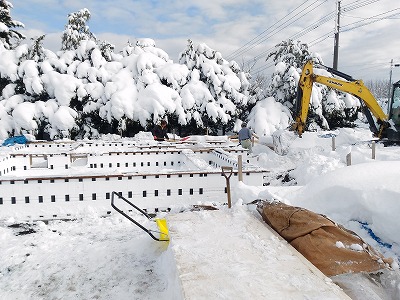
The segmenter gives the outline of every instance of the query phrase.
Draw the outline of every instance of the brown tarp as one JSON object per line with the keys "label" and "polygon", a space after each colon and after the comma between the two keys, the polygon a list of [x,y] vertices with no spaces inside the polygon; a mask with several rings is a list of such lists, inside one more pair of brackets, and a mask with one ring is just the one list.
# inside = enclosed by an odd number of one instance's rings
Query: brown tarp
{"label": "brown tarp", "polygon": [[276,231],[306,258],[327,276],[331,276],[345,273],[368,272],[372,272],[389,267],[390,260],[386,259],[354,233],[336,224],[324,216],[302,208],[290,206],[280,202],[261,201],[258,205],[257,209],[266,223]]}

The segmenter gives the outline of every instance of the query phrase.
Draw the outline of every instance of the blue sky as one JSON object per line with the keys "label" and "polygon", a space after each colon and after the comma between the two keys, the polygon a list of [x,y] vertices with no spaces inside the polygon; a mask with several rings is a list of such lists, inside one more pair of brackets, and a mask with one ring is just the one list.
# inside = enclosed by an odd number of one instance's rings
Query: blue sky
{"label": "blue sky", "polygon": [[[88,24],[90,29],[99,39],[106,40],[114,44],[118,50],[129,41],[134,42],[138,38],[146,37],[154,39],[158,47],[166,51],[175,62],[178,55],[185,47],[187,39],[191,39],[196,43],[205,43],[212,48],[222,53],[223,57],[236,60],[240,64],[244,63],[248,65],[261,53],[266,53],[276,44],[291,37],[309,27],[309,32],[298,37],[302,42],[311,43],[311,50],[320,54],[326,65],[332,66],[333,54],[333,37],[325,35],[335,27],[335,18],[332,18],[336,6],[336,0],[215,0],[211,1],[199,0],[88,0],[84,1],[74,0],[29,0],[19,1],[7,0],[15,6],[10,13],[13,18],[24,23],[26,28],[22,31],[28,38],[46,33],[45,46],[54,51],[59,50],[61,33],[67,21],[67,15],[86,7],[91,13],[91,18]],[[369,79],[389,77],[390,60],[394,59],[396,63],[400,63],[400,3],[392,0],[341,0],[342,8],[348,8],[342,13],[341,24],[344,29],[351,29],[340,34],[339,69],[350,74],[355,78]],[[258,39],[263,39],[263,43],[256,43],[239,55],[229,56],[235,51],[264,32]],[[389,19],[378,21],[379,13],[399,14]],[[267,65],[264,54],[257,61],[258,68],[263,69]],[[394,70],[393,77],[400,79],[400,70]],[[363,22],[371,24],[354,29],[351,28]],[[322,18],[331,16],[327,22],[320,25]],[[349,10],[352,6],[358,8]]]}

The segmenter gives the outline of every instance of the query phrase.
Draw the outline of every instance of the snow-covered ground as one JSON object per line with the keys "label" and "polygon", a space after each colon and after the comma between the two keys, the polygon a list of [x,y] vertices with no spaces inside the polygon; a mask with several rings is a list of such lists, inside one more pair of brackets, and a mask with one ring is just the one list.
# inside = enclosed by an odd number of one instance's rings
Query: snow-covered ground
{"label": "snow-covered ground", "polygon": [[[176,291],[169,278],[173,263],[168,257],[167,243],[156,242],[125,218],[115,213],[105,217],[90,208],[83,218],[70,221],[57,221],[15,225],[20,222],[10,217],[0,220],[0,299],[171,299]],[[241,213],[237,210],[248,211],[260,219],[253,205],[244,205],[256,199],[273,199],[312,210],[326,215],[331,219],[356,232],[367,242],[386,256],[394,259],[393,268],[397,269],[400,256],[400,228],[397,221],[400,210],[400,147],[385,147],[376,143],[376,159],[371,158],[371,142],[365,142],[371,139],[370,131],[362,129],[342,129],[336,132],[336,150],[332,152],[331,139],[327,133],[305,133],[302,138],[291,139],[286,155],[278,155],[264,144],[263,140],[253,148],[255,155],[250,161],[270,170],[268,176],[269,185],[256,187],[239,184],[232,186],[233,210],[219,204],[218,208],[230,216],[234,214],[240,224]],[[153,226],[152,222],[141,216],[134,216],[146,226]],[[229,238],[231,227],[219,229],[223,232],[221,239]],[[352,166],[346,166],[346,157],[351,152]],[[195,244],[206,252],[211,248],[206,244]],[[201,215],[207,220],[207,211],[190,212]],[[174,207],[170,214],[178,213],[183,207]],[[288,285],[283,278],[275,284]],[[299,294],[305,299],[309,299],[306,294]],[[234,245],[239,251],[241,245]]]}

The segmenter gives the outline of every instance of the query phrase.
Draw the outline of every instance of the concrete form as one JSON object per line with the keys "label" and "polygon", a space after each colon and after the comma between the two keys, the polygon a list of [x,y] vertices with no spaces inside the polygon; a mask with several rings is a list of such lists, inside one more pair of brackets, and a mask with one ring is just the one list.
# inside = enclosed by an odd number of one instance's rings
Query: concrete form
{"label": "concrete form", "polygon": [[[196,143],[163,143],[130,141],[112,142],[98,141],[100,142],[60,142],[56,143],[38,142],[21,146],[2,148],[0,156],[0,217],[10,215],[34,218],[62,218],[69,217],[89,208],[94,208],[105,213],[110,213],[111,192],[115,191],[120,193],[126,198],[133,201],[137,206],[150,211],[166,209],[172,206],[194,204],[208,202],[226,202],[226,182],[221,173],[221,166],[232,166],[233,170],[232,182],[238,181],[238,155],[246,156],[246,151],[237,145],[228,142]],[[259,186],[263,184],[263,175],[266,171],[248,163],[243,163],[243,180],[246,184]]]}

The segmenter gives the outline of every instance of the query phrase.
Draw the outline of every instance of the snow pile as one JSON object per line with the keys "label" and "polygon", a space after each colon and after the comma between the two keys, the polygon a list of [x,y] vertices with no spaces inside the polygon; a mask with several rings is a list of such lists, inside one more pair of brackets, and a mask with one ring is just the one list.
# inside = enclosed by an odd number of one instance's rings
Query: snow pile
{"label": "snow pile", "polygon": [[[400,237],[397,224],[397,213],[400,209],[399,203],[400,191],[397,181],[400,167],[399,162],[400,147],[385,147],[381,144],[376,144],[376,159],[372,159],[371,133],[364,129],[341,129],[334,132],[336,136],[336,150],[332,152],[332,132],[308,133],[299,138],[293,140],[286,155],[279,155],[267,147],[259,144],[254,147],[254,153],[258,154],[257,161],[259,165],[271,171],[266,175],[272,187],[253,187],[242,185],[235,191],[236,197],[245,202],[250,202],[256,199],[274,199],[282,201],[287,204],[304,207],[313,211],[324,215],[359,234],[369,243],[387,255],[400,258]],[[347,166],[346,156],[351,153],[352,166]],[[278,188],[282,185],[291,186],[285,189]]]}
{"label": "snow pile", "polygon": [[[0,262],[0,297],[5,299],[82,298],[154,299],[161,298],[179,299],[179,282],[169,280],[175,266],[169,251],[164,252],[166,245],[152,240],[147,234],[122,217],[114,213],[105,218],[88,209],[78,219],[67,222],[55,221],[48,224],[41,223],[17,225],[18,219],[0,219],[0,251],[4,258]],[[252,163],[267,168],[272,172],[266,174],[266,180],[269,186],[248,186],[243,183],[231,186],[233,208],[229,211],[225,205],[218,208],[235,218],[237,226],[245,221],[243,212],[254,213],[255,207],[249,203],[257,199],[276,199],[285,203],[303,207],[325,215],[361,236],[364,240],[387,257],[394,258],[393,268],[398,270],[400,254],[400,237],[396,218],[400,209],[400,191],[398,183],[400,164],[400,148],[377,145],[376,160],[370,158],[371,153],[370,144],[360,142],[363,136],[370,136],[370,131],[346,129],[337,131],[337,151],[332,151],[329,137],[333,132],[312,133],[294,141],[285,156],[278,155],[265,145],[256,144],[253,150],[257,156],[248,158]],[[287,287],[289,283],[297,285],[307,284],[307,280],[283,274],[273,282],[277,287]],[[215,232],[215,225],[206,211],[199,214],[203,221],[205,232]],[[222,243],[232,235],[232,226],[218,226]],[[357,157],[351,166],[346,166],[345,159],[349,149]],[[210,251],[210,246],[205,243],[196,243],[198,253]],[[254,241],[256,236],[251,232],[243,232],[243,239]],[[146,227],[152,226],[146,218],[134,215]],[[172,210],[172,215],[188,208],[175,206]],[[235,280],[240,280],[243,269],[239,267],[235,271],[238,276]],[[397,299],[400,290],[395,288],[392,299]],[[268,248],[272,256],[279,248]],[[341,241],[336,241],[336,247],[345,247]],[[137,138],[145,138],[146,134],[141,132]],[[207,140],[207,137],[193,137],[199,140]],[[188,230],[175,224],[177,230]],[[112,141],[113,135],[104,137]],[[258,247],[269,247],[259,243]],[[239,249],[243,245],[233,245]],[[223,278],[224,274],[219,274],[219,278]],[[355,289],[361,291],[358,284]],[[225,253],[214,253],[221,256]],[[294,185],[296,181],[302,185]],[[282,260],[288,257],[278,257]]]}
{"label": "snow pile", "polygon": [[400,233],[397,226],[398,204],[399,200],[395,198],[400,195],[400,186],[398,183],[398,178],[400,167],[400,161],[380,161],[382,162],[363,163],[335,170],[318,177],[311,181],[287,199],[294,205],[300,205],[305,206],[310,209],[327,215],[338,222],[343,224],[353,220],[368,223],[373,232],[383,240],[391,244],[400,241]]}
{"label": "snow pile", "polygon": [[[41,221],[30,227],[12,228],[4,226],[13,224],[13,220],[8,220],[0,226],[0,250],[5,258],[0,261],[0,298],[5,299],[108,299],[115,298],[118,294],[118,299],[143,299],[151,295],[150,299],[163,298],[166,285],[166,278],[162,276],[163,269],[157,268],[157,263],[155,259],[159,256],[165,245],[154,241],[146,234],[123,217],[115,214],[105,219],[94,212],[88,211],[83,219],[67,222],[53,222],[47,225]],[[19,233],[29,232],[32,234],[15,235]],[[140,221],[147,223],[144,219]]]}
{"label": "snow pile", "polygon": [[251,111],[249,117],[250,121],[248,124],[254,131],[258,136],[271,136],[276,130],[285,129],[291,124],[290,112],[288,108],[277,102],[271,96],[265,99],[257,102],[255,106]]}

